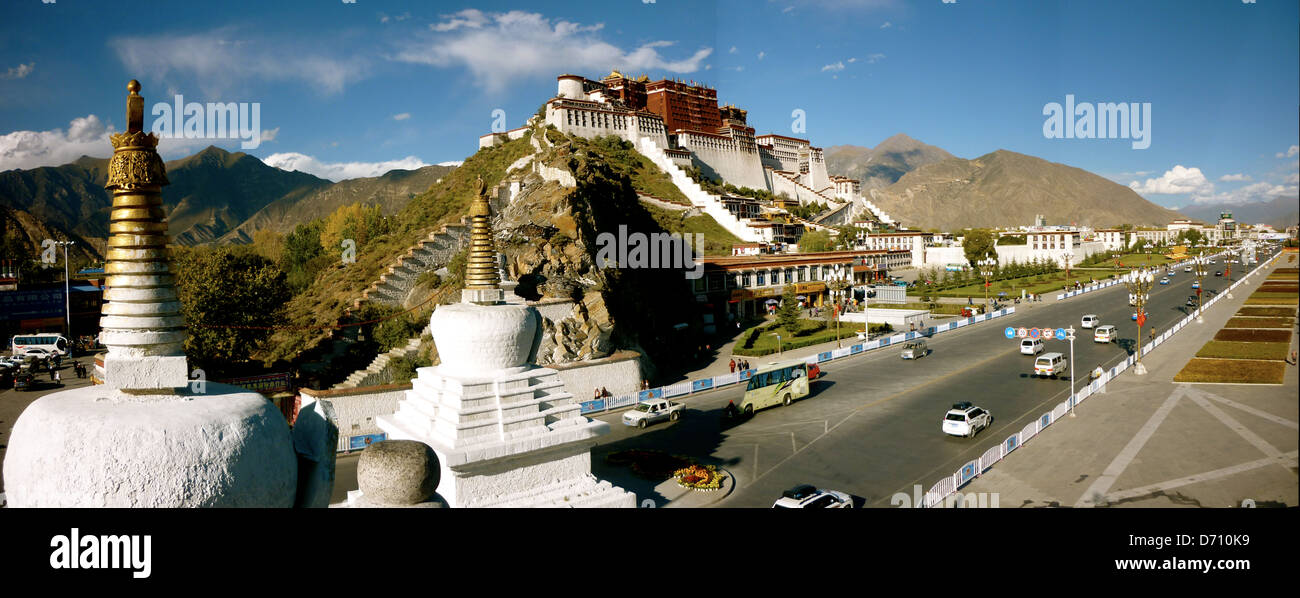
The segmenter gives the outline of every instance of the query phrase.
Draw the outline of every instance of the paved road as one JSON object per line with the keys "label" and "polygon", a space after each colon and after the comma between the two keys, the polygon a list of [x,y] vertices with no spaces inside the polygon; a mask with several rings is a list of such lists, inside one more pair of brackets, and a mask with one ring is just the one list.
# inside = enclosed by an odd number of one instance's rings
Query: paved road
{"label": "paved road", "polygon": [[[852,493],[862,506],[887,506],[894,492],[912,493],[913,484],[926,488],[1067,398],[1071,381],[1068,376],[1055,380],[1030,377],[1033,358],[1019,354],[1018,342],[1004,338],[1005,326],[1075,327],[1079,334],[1074,347],[1082,381],[1096,364],[1115,365],[1133,351],[1136,330],[1124,285],[1053,303],[1045,303],[996,321],[938,335],[929,341],[934,353],[917,362],[903,362],[893,348],[824,364],[828,375],[814,383],[812,395],[788,408],[778,407],[758,413],[753,419],[730,427],[720,425],[720,411],[730,399],[739,401],[744,389],[730,388],[688,399],[688,412],[681,422],[656,425],[643,431],[621,426],[621,412],[601,416],[613,429],[593,452],[593,467],[597,474],[610,470],[602,461],[607,453],[626,448],[653,448],[692,456],[724,466],[736,476],[737,489],[720,505],[734,507],[768,507],[781,490],[803,482]],[[1179,271],[1168,286],[1156,285],[1151,292],[1148,324],[1161,333],[1191,312],[1184,304],[1194,277]],[[996,417],[993,425],[973,439],[947,437],[940,432],[940,419],[951,404],[966,399],[986,408]],[[1098,314],[1103,323],[1119,326],[1120,342],[1111,344],[1092,342],[1090,331],[1079,328],[1084,313]],[[1209,293],[1229,286],[1228,278],[1210,277],[1203,282]],[[1048,351],[1069,352],[1067,341],[1048,341]],[[656,498],[648,487],[634,488],[639,499]]]}
{"label": "paved road", "polygon": [[[62,385],[57,387],[51,380],[46,372],[37,377],[38,385],[36,389],[29,391],[19,391],[9,388],[0,391],[0,465],[3,461],[11,429],[23,410],[39,397],[55,392],[90,385],[90,378],[78,379],[74,372],[70,361],[65,360],[59,369]],[[93,355],[83,355],[75,360],[93,367]],[[2,468],[0,466],[0,492],[4,491]]]}

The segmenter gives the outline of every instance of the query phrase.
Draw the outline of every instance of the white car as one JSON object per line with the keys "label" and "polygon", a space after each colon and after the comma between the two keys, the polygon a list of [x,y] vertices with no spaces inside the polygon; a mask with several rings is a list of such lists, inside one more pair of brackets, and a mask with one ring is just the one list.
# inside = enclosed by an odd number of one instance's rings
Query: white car
{"label": "white car", "polygon": [[1083,328],[1095,328],[1100,321],[1098,316],[1094,314],[1087,314],[1082,317],[1081,326]]}
{"label": "white car", "polygon": [[1047,353],[1036,358],[1034,366],[1034,375],[1041,377],[1049,377],[1054,378],[1068,371],[1068,361],[1062,353],[1056,352]]}
{"label": "white car", "polygon": [[954,436],[973,437],[981,430],[991,425],[993,418],[989,412],[968,402],[955,403],[952,409],[947,412],[942,423],[942,429],[944,433]]}
{"label": "white car", "polygon": [[774,502],[773,508],[853,508],[853,501],[851,496],[842,492],[831,490],[823,490],[806,484],[784,491],[781,498]]}
{"label": "white car", "polygon": [[1099,327],[1094,330],[1094,342],[1107,343],[1114,342],[1117,338],[1117,330],[1115,326],[1111,325],[1105,325]]}
{"label": "white car", "polygon": [[1044,341],[1040,338],[1034,339],[1027,338],[1022,340],[1020,347],[1021,353],[1027,355],[1034,355],[1043,352],[1045,349]]}

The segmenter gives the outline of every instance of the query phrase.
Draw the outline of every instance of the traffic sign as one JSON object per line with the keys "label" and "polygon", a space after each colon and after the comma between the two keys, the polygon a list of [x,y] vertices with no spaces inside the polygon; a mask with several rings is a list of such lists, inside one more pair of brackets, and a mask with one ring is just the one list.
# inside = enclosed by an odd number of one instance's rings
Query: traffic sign
{"label": "traffic sign", "polygon": [[1033,328],[1029,330],[1029,334],[1030,338],[1037,339],[1039,338],[1041,334],[1039,328]]}
{"label": "traffic sign", "polygon": [[1016,329],[1012,327],[1007,327],[1004,331],[1004,335],[1009,339],[1015,338],[1016,334]]}
{"label": "traffic sign", "polygon": [[1028,329],[1022,327],[1017,330],[1017,337],[1022,339],[1028,337]]}
{"label": "traffic sign", "polygon": [[1066,340],[1066,332],[1064,328],[1056,328],[1055,335],[1058,340]]}

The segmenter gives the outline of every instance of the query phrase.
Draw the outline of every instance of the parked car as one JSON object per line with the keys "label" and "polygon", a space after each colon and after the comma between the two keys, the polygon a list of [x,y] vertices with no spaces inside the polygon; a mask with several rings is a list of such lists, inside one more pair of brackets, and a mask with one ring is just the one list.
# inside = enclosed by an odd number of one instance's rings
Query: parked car
{"label": "parked car", "polygon": [[1049,377],[1054,378],[1068,371],[1068,361],[1062,353],[1056,352],[1047,353],[1036,358],[1034,366],[1034,375],[1041,377]]}
{"label": "parked car", "polygon": [[969,402],[961,402],[953,405],[951,409],[946,413],[942,423],[942,429],[944,433],[954,436],[974,437],[979,431],[991,425],[993,419],[990,413],[982,408],[973,405]]}
{"label": "parked car", "polygon": [[773,508],[853,508],[853,501],[851,496],[840,491],[818,489],[814,486],[804,484],[782,492],[782,496],[774,502]]}
{"label": "parked car", "polygon": [[1114,342],[1117,338],[1117,330],[1115,326],[1109,325],[1104,325],[1095,329],[1094,334],[1094,342],[1106,342],[1104,343]]}
{"label": "parked car", "polygon": [[623,425],[635,426],[643,429],[653,422],[663,420],[677,421],[685,409],[683,404],[671,402],[665,399],[648,399],[638,403],[635,408],[625,413],[622,418]]}
{"label": "parked car", "polygon": [[903,348],[900,356],[904,359],[916,359],[928,355],[929,351],[927,342],[923,339],[915,339],[906,343]]}
{"label": "parked car", "polygon": [[1020,349],[1022,354],[1033,355],[1043,352],[1045,349],[1044,341],[1040,338],[1036,339],[1025,338],[1027,339],[1022,339]]}
{"label": "parked car", "polygon": [[1082,317],[1081,326],[1083,328],[1094,328],[1098,325],[1100,321],[1099,316],[1092,314],[1087,314]]}

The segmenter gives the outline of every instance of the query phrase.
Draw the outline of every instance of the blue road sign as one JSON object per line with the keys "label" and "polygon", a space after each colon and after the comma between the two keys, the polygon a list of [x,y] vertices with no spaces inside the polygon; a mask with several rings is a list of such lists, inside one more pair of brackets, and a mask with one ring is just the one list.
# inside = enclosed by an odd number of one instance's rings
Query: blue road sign
{"label": "blue road sign", "polygon": [[1058,340],[1064,340],[1068,337],[1064,328],[1056,328],[1055,335]]}
{"label": "blue road sign", "polygon": [[1013,339],[1016,335],[1016,330],[1012,327],[1007,327],[1004,331],[1004,335],[1009,339]]}
{"label": "blue road sign", "polygon": [[1030,338],[1036,339],[1040,337],[1040,330],[1037,328],[1031,328],[1029,331]]}

